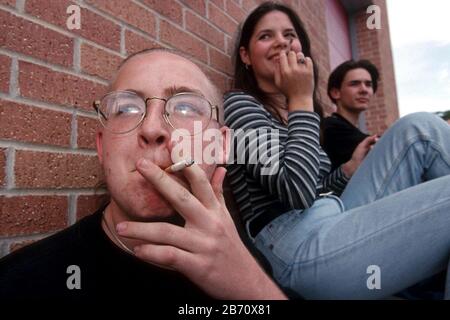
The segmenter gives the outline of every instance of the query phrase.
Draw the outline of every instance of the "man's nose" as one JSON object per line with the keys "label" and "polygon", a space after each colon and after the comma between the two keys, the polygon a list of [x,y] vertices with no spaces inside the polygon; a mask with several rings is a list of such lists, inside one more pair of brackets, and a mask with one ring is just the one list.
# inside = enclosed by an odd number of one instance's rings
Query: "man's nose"
{"label": "man's nose", "polygon": [[369,92],[369,87],[363,83],[363,84],[360,85],[360,93],[368,94]]}
{"label": "man's nose", "polygon": [[170,139],[170,130],[169,126],[166,122],[163,117],[164,107],[164,101],[160,100],[152,100],[147,102],[147,112],[146,116],[141,124],[139,128],[139,144],[144,147],[151,145],[159,146],[164,145],[168,143]]}

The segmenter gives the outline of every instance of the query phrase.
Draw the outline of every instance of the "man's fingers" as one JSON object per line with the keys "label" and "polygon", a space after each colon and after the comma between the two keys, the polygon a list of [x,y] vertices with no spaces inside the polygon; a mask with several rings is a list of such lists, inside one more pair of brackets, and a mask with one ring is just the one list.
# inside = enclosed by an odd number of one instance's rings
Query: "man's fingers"
{"label": "man's fingers", "polygon": [[202,239],[196,233],[179,226],[168,223],[158,222],[139,222],[125,221],[117,225],[116,229],[119,235],[128,238],[136,239],[155,244],[168,245],[176,247],[187,251],[198,250],[202,243]]}
{"label": "man's fingers", "polygon": [[176,247],[160,245],[150,244],[144,244],[134,248],[135,255],[139,258],[151,264],[161,267],[182,272],[187,266],[193,267],[193,254],[177,248]]}
{"label": "man's fingers", "polygon": [[137,169],[153,186],[175,209],[175,210],[187,220],[192,221],[202,221],[200,216],[205,207],[200,203],[198,199],[193,196],[190,191],[183,187],[160,168],[150,161],[145,159],[142,159],[137,162]]}
{"label": "man's fingers", "polygon": [[376,143],[377,139],[378,139],[376,135],[372,136],[370,136],[365,138],[361,143],[367,146],[368,147],[373,144]]}
{"label": "man's fingers", "polygon": [[210,182],[206,174],[198,165],[195,164],[191,166],[183,169],[183,173],[185,177],[186,177],[190,184],[193,195],[208,209],[215,209],[218,207],[218,203],[217,198]]}

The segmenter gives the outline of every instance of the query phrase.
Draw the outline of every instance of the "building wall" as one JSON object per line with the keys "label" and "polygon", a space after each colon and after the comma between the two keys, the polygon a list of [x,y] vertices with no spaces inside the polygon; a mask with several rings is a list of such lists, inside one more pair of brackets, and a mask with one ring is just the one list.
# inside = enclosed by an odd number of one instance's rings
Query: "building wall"
{"label": "building wall", "polygon": [[[102,173],[97,161],[95,147],[95,134],[98,125],[90,104],[106,92],[108,82],[121,60],[131,53],[150,47],[163,47],[176,48],[189,54],[223,91],[231,85],[233,40],[238,25],[250,10],[262,1],[243,0],[0,0],[0,256],[24,245],[49,235],[73,223],[83,216],[95,210],[105,191],[97,187],[102,180]],[[326,82],[330,69],[330,56],[326,27],[325,0],[285,1],[296,9],[304,20],[312,40],[314,56],[319,67],[320,92],[326,106],[331,106],[326,94]],[[68,6],[73,4],[81,6],[81,30],[69,30],[66,26]],[[384,30],[374,38],[375,46],[380,46],[379,57],[390,50]],[[381,97],[369,120],[375,123],[384,123],[377,118],[385,112],[387,120],[393,117],[383,110]],[[385,100],[389,100],[388,81],[386,76],[382,93]],[[362,55],[370,55],[371,50],[363,51],[369,45],[361,42]],[[377,61],[389,68],[389,63]]]}
{"label": "building wall", "polygon": [[325,2],[326,4],[326,12],[327,22],[326,20],[327,33],[330,55],[330,68],[333,69],[343,62],[352,58],[351,46],[349,17],[339,0],[329,0]]}
{"label": "building wall", "polygon": [[381,8],[381,29],[375,29],[371,30],[367,28],[367,15],[365,11],[358,12],[355,17],[357,48],[359,59],[368,59],[376,65],[380,72],[380,80],[378,90],[372,101],[370,108],[365,113],[367,131],[373,134],[377,133],[382,134],[393,122],[399,118],[399,114],[394,69],[389,30],[389,23],[387,15],[386,0],[374,0],[374,4]]}

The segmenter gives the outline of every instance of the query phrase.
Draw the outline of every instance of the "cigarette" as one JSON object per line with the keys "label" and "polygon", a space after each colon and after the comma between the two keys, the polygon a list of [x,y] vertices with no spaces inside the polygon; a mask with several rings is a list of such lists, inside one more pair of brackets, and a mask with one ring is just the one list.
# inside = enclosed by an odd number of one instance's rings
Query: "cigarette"
{"label": "cigarette", "polygon": [[165,169],[165,172],[175,172],[183,170],[185,168],[190,166],[194,164],[194,160],[183,160],[181,161],[176,163],[170,166]]}

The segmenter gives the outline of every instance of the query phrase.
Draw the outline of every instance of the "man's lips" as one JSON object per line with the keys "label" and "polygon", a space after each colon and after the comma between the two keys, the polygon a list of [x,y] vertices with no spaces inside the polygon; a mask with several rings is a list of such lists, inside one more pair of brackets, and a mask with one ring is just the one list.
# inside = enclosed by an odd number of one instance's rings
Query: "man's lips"
{"label": "man's lips", "polygon": [[356,101],[361,103],[365,103],[369,102],[369,99],[365,98],[360,98],[356,99]]}
{"label": "man's lips", "polygon": [[[180,172],[176,173],[166,173],[168,174],[184,187],[188,189],[189,189],[189,185],[188,182],[183,179],[184,177]],[[132,172],[130,173],[134,173],[136,172],[140,174],[136,167],[130,171]],[[159,166],[163,172],[166,168],[167,167],[160,166]],[[145,179],[144,176],[143,178]]]}

